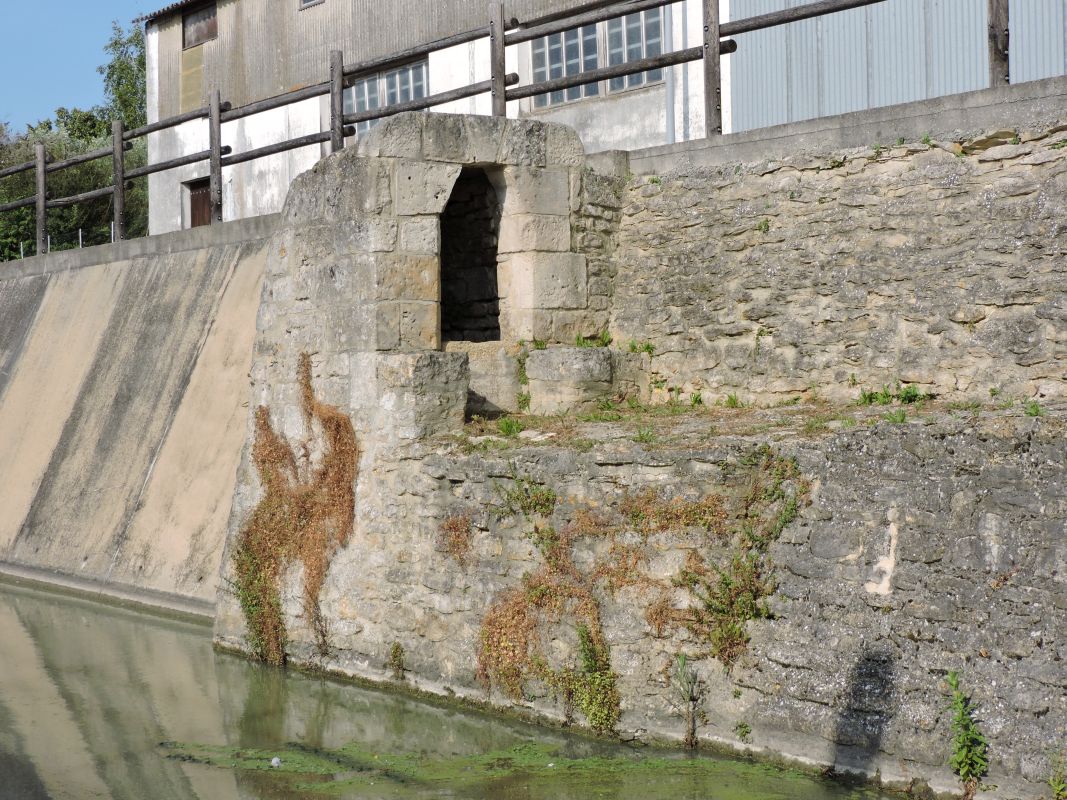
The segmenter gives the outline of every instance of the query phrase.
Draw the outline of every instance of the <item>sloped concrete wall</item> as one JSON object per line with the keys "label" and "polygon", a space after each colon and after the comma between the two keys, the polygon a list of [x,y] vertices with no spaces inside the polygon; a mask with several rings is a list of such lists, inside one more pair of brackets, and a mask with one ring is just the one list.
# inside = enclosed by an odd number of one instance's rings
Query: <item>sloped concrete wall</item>
{"label": "sloped concrete wall", "polygon": [[273,228],[273,217],[238,224],[28,260],[0,272],[0,529],[0,560],[10,567],[43,570],[73,579],[176,595],[212,607],[222,546],[242,437],[243,403],[265,255],[264,233]]}

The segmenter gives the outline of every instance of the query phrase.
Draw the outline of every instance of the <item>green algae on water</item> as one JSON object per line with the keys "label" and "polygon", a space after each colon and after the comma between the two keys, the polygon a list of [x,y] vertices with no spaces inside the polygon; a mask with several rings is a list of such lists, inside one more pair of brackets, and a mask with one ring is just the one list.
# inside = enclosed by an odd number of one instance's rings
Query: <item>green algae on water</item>
{"label": "green algae on water", "polygon": [[[763,764],[688,755],[648,755],[636,753],[611,756],[567,757],[558,747],[531,743],[478,755],[443,756],[432,754],[374,752],[355,742],[336,750],[319,750],[291,744],[282,750],[270,751],[167,743],[167,757],[242,771],[270,771],[301,796],[380,797],[432,797],[447,792],[451,797],[492,798],[515,795],[527,798],[641,798],[645,800],[676,800],[680,797],[699,797],[714,800],[854,800],[879,797],[878,792],[849,789],[800,773]],[[282,761],[278,768],[269,766],[274,755]]]}

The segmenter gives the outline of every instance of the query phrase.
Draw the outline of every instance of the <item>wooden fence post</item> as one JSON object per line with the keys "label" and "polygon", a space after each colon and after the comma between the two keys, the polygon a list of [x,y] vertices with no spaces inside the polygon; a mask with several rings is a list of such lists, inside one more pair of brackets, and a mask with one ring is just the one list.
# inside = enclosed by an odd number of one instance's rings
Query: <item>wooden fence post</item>
{"label": "wooden fence post", "polygon": [[223,218],[222,201],[222,178],[221,111],[221,102],[220,91],[216,89],[212,92],[210,100],[209,122],[210,171],[209,188],[212,223],[221,222]]}
{"label": "wooden fence post", "polygon": [[506,85],[505,78],[506,74],[505,51],[504,7],[502,2],[491,2],[489,7],[490,21],[491,69],[492,95],[492,115],[502,117],[506,116]]}
{"label": "wooden fence post", "polygon": [[344,123],[343,119],[344,109],[343,99],[344,81],[344,61],[342,51],[330,51],[330,82],[331,132],[331,152],[338,152],[344,148]]}
{"label": "wooden fence post", "polygon": [[990,78],[990,87],[1006,86],[1010,83],[1009,62],[1009,0],[987,0],[988,14],[988,43]]}
{"label": "wooden fence post", "polygon": [[48,249],[47,225],[46,220],[47,204],[46,157],[45,147],[44,143],[37,143],[35,147],[36,175],[36,255],[43,255]]}
{"label": "wooden fence post", "polygon": [[706,138],[722,134],[720,41],[719,0],[703,0],[704,60],[703,58],[705,93],[705,134]]}
{"label": "wooden fence post", "polygon": [[113,203],[115,234],[116,240],[124,240],[126,236],[125,203],[125,169],[124,160],[125,144],[123,138],[124,128],[122,120],[115,120],[112,125],[113,131],[113,170],[114,186]]}

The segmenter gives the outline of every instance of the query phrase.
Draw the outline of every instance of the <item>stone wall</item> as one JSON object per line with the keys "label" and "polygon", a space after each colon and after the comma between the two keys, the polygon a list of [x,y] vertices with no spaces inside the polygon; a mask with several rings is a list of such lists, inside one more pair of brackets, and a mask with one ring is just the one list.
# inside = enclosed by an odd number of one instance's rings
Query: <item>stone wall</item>
{"label": "stone wall", "polygon": [[766,162],[694,168],[633,179],[627,190],[617,248],[611,331],[617,340],[637,339],[655,345],[653,368],[664,385],[719,398],[734,392],[742,400],[770,400],[805,391],[854,398],[860,387],[877,388],[900,380],[936,393],[988,398],[990,390],[1017,396],[1063,397],[1067,390],[1062,363],[1067,353],[1067,319],[1063,289],[1067,271],[1067,170],[1066,125],[1049,130],[997,132],[970,142],[917,142],[792,157]]}

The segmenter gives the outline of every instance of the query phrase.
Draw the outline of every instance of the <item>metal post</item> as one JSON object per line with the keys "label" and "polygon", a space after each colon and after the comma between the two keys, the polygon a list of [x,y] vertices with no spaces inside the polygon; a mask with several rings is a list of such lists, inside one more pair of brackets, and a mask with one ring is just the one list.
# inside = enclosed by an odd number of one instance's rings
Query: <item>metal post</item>
{"label": "metal post", "polygon": [[79,249],[83,249],[83,232],[80,227],[78,230],[78,245]]}
{"label": "metal post", "polygon": [[213,223],[222,221],[222,172],[221,117],[221,102],[220,91],[216,89],[211,94],[209,117],[210,177],[209,183],[210,187],[211,218]]}
{"label": "metal post", "polygon": [[332,152],[338,152],[344,148],[344,128],[343,115],[344,63],[342,51],[330,51],[330,83],[331,127],[331,146]]}
{"label": "metal post", "polygon": [[506,85],[505,80],[506,70],[505,49],[504,7],[502,2],[493,2],[489,4],[490,27],[491,67],[492,97],[492,115],[502,117],[506,116]]}
{"label": "metal post", "polygon": [[709,138],[722,133],[721,94],[721,70],[719,46],[720,37],[719,26],[719,0],[703,0],[704,61],[705,105],[705,136]]}
{"label": "metal post", "polygon": [[44,143],[38,143],[35,147],[36,173],[36,254],[41,255],[46,251],[48,238],[47,233],[46,215],[47,207],[46,155]]}
{"label": "metal post", "polygon": [[125,172],[124,157],[125,147],[123,135],[124,129],[122,120],[115,120],[112,125],[113,131],[113,175],[114,181],[113,210],[114,228],[119,239],[126,239],[125,204]]}
{"label": "metal post", "polygon": [[988,14],[988,43],[990,78],[990,87],[1006,86],[1010,83],[1009,62],[1009,0],[987,0]]}

